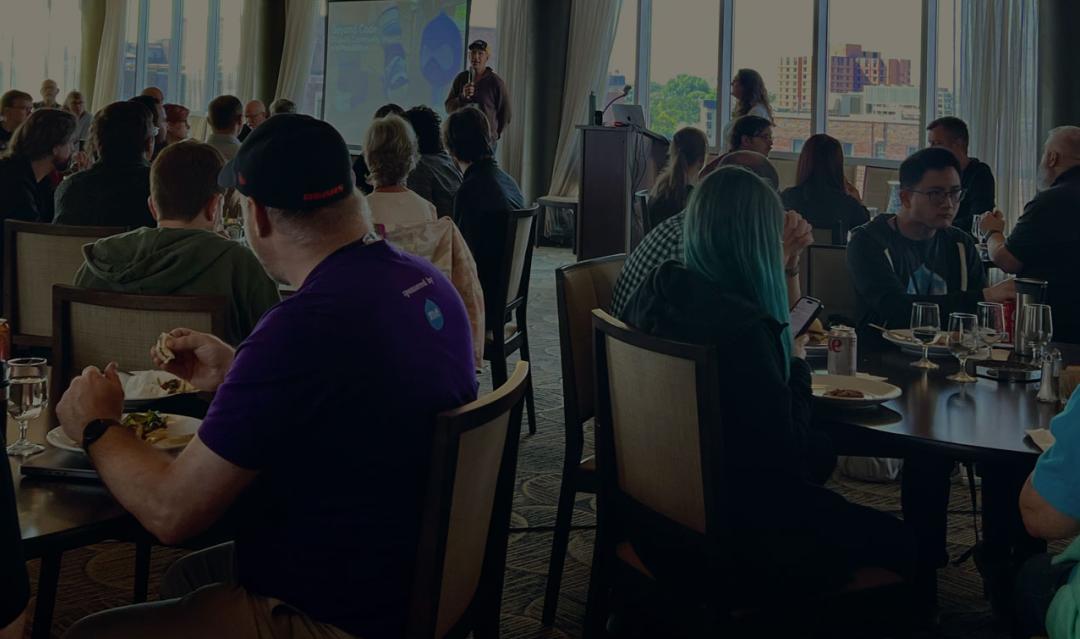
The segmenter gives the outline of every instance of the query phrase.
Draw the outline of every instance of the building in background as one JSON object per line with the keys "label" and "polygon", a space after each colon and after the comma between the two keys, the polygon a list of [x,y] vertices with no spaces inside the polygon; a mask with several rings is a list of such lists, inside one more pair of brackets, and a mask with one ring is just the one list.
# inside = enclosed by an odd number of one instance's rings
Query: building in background
{"label": "building in background", "polygon": [[939,87],[937,91],[936,100],[936,117],[949,116],[955,115],[955,100],[953,92],[949,89]]}
{"label": "building in background", "polygon": [[811,80],[811,66],[807,56],[780,58],[777,76],[777,86],[773,88],[776,99],[773,106],[777,111],[796,112],[809,112],[811,108],[812,85]]}

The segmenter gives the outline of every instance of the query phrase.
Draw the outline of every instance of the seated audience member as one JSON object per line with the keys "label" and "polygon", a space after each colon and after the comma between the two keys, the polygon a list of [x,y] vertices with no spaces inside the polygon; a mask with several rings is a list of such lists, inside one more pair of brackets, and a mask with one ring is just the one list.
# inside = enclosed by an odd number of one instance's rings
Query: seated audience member
{"label": "seated audience member", "polygon": [[787,189],[781,194],[784,207],[789,210],[797,210],[814,228],[834,230],[834,239],[838,230],[841,239],[845,238],[848,231],[869,221],[869,213],[860,201],[858,191],[845,179],[843,150],[839,142],[833,137],[823,134],[816,134],[806,140],[799,156],[796,173],[796,186]]}
{"label": "seated audience member", "polygon": [[369,126],[364,141],[364,155],[369,171],[369,180],[375,189],[368,198],[374,224],[393,227],[433,221],[438,217],[434,205],[407,188],[406,179],[416,164],[419,156],[415,135],[407,121],[395,114],[373,120]]}
{"label": "seated audience member", "polygon": [[151,86],[144,88],[140,95],[152,97],[154,99],[159,103],[164,103],[164,95],[161,89],[155,86]]}
{"label": "seated audience member", "polygon": [[[954,155],[945,149],[929,148],[913,154],[902,163],[899,171],[901,210],[896,214],[881,214],[852,232],[846,255],[861,314],[860,348],[873,348],[883,343],[867,325],[871,322],[891,328],[909,328],[912,302],[932,302],[938,304],[944,329],[952,312],[975,312],[978,301],[1005,302],[1013,297],[1016,291],[1011,280],[989,287],[972,236],[951,226],[962,194],[959,164]],[[1007,604],[1017,560],[1027,557],[1040,549],[1038,542],[1023,534],[1016,505],[1021,485],[1031,466],[1022,462],[981,464],[984,535],[974,557],[988,587],[992,605],[999,611]],[[906,457],[901,486],[904,517],[919,538],[923,569],[934,570],[947,564],[946,531],[950,477],[956,460],[947,456],[915,454]]]}
{"label": "seated audience member", "polygon": [[494,295],[503,265],[506,230],[506,214],[512,210],[524,208],[524,199],[516,182],[498,166],[494,157],[491,128],[484,113],[477,108],[467,107],[451,113],[444,124],[444,140],[449,152],[463,171],[463,180],[454,200],[454,221],[461,231],[474,257],[484,297],[488,329],[504,320],[505,310],[496,308]]}
{"label": "seated audience member", "polygon": [[418,163],[408,177],[407,186],[419,196],[434,204],[439,217],[451,216],[453,212],[453,199],[461,184],[462,178],[460,170],[444,147],[441,134],[441,119],[435,111],[424,105],[408,109],[404,117],[408,120],[416,135],[420,156]]}
{"label": "seated audience member", "polygon": [[1011,234],[1006,238],[1004,215],[998,210],[982,219],[980,231],[986,235],[990,258],[1005,272],[1048,281],[1046,301],[1053,308],[1053,340],[1075,344],[1080,343],[1080,127],[1064,126],[1051,131],[1044,148],[1039,171],[1039,193],[1025,207]]}
{"label": "seated audience member", "polygon": [[[765,118],[753,115],[745,115],[734,120],[731,124],[729,133],[725,139],[728,153],[735,151],[752,151],[767,157],[773,146],[773,140],[772,136],[773,126],[771,121]],[[724,155],[722,155],[707,164],[702,170],[701,175],[707,175],[718,167]]]}
{"label": "seated audience member", "polygon": [[62,108],[62,105],[58,103],[57,98],[59,94],[59,87],[55,80],[47,79],[42,82],[40,90],[40,95],[42,96],[42,100],[33,103],[32,108],[34,110],[49,108],[54,109]]}
{"label": "seated audience member", "polygon": [[33,99],[31,95],[25,92],[13,89],[6,92],[0,97],[0,152],[4,151],[16,129],[24,122],[31,113]]}
{"label": "seated audience member", "polygon": [[270,112],[271,116],[282,114],[293,114],[297,113],[297,106],[293,101],[285,98],[278,98],[273,101],[270,106]]}
{"label": "seated audience member", "polygon": [[85,101],[82,93],[78,91],[72,91],[66,96],[63,109],[76,117],[77,123],[75,136],[75,140],[80,142],[88,139],[90,128],[92,121],[92,115],[85,109]]}
{"label": "seated audience member", "polygon": [[[652,271],[624,308],[619,318],[642,332],[670,340],[718,346],[730,361],[748,363],[740,367],[721,367],[720,396],[723,437],[716,437],[715,454],[727,474],[727,485],[739,488],[725,492],[722,514],[729,527],[731,553],[724,561],[730,573],[719,577],[736,583],[745,603],[783,595],[805,595],[843,588],[859,567],[877,566],[911,578],[915,547],[902,521],[881,512],[851,503],[822,486],[834,469],[836,458],[826,436],[812,427],[811,370],[805,360],[806,336],[794,339],[787,327],[789,309],[781,240],[786,218],[777,194],[766,182],[745,168],[724,166],[706,178],[693,193],[685,211],[685,264],[670,260]],[[648,532],[632,531],[630,540],[646,567],[661,581],[674,580],[689,590],[718,577],[699,570],[704,561],[664,537],[661,531]],[[767,455],[751,454],[766,449]]]}
{"label": "seated audience member", "polygon": [[191,128],[188,119],[190,113],[189,109],[181,105],[169,103],[164,105],[166,117],[166,144],[171,144],[189,139]]}
{"label": "seated audience member", "polygon": [[75,152],[75,140],[76,122],[74,116],[60,109],[44,109],[34,113],[20,126],[5,152],[0,155],[0,226],[3,220],[10,219],[38,222],[50,222],[43,217],[50,208],[48,200],[52,199],[53,193],[47,177],[55,171],[66,171]]}
{"label": "seated audience member", "polygon": [[[68,630],[68,639],[109,636],[397,638],[405,633],[436,414],[474,400],[477,391],[466,312],[452,284],[426,260],[402,252],[374,235],[352,181],[347,144],[329,124],[302,115],[281,115],[258,126],[218,180],[246,196],[244,219],[247,242],[270,274],[300,289],[268,312],[236,351],[210,335],[175,328],[166,342],[176,359],[156,364],[215,395],[199,431],[178,457],[163,455],[118,425],[123,393],[114,366],[88,370],[74,380],[57,407],[57,418],[69,436],[81,443],[110,491],[156,538],[170,545],[202,532],[231,507],[240,525],[234,541],[177,561],[162,582],[161,601],[90,615]],[[322,444],[318,455],[296,455],[297,437]],[[344,441],[364,441],[364,446],[333,445]],[[422,286],[422,295],[401,295]]]}
{"label": "seated audience member", "polygon": [[244,124],[238,137],[242,143],[250,133],[269,117],[266,107],[262,101],[258,100],[250,100],[244,107],[243,115],[244,119]]}
{"label": "seated audience member", "polygon": [[209,103],[207,121],[212,131],[206,142],[218,150],[227,162],[235,157],[241,145],[237,136],[241,128],[243,115],[243,106],[238,98],[230,95],[224,95],[216,98]]}
{"label": "seated audience member", "polygon": [[168,147],[152,165],[150,175],[150,208],[159,226],[155,228],[141,228],[99,240],[82,248],[86,261],[76,274],[74,284],[80,287],[127,293],[163,295],[216,295],[225,297],[229,302],[225,340],[235,346],[248,336],[264,313],[280,300],[278,288],[246,246],[213,232],[223,203],[224,189],[218,187],[217,177],[223,165],[220,154],[207,144],[191,142]]}
{"label": "seated audience member", "polygon": [[685,127],[675,133],[668,150],[667,163],[658,175],[649,195],[648,208],[651,226],[655,226],[684,209],[690,194],[698,180],[699,174],[705,163],[706,154],[708,150],[708,140],[704,132],[694,127]]}
{"label": "seated audience member", "polygon": [[[373,186],[369,181],[369,170],[362,151],[360,154],[356,155],[355,160],[352,166],[355,179],[359,189],[366,195],[370,195],[373,191]],[[373,120],[383,118],[389,115],[393,115],[404,116],[404,110],[399,105],[392,103],[388,103],[378,108],[373,116]]]}
{"label": "seated audience member", "polygon": [[91,129],[91,140],[99,159],[88,169],[77,173],[62,181],[56,191],[54,223],[70,225],[111,226],[133,228],[156,225],[147,203],[149,196],[149,159],[155,147],[151,112],[143,105],[127,101],[113,103],[96,113]]}
{"label": "seated audience member", "polygon": [[1075,638],[1080,624],[1080,607],[1077,603],[1080,590],[1080,577],[1075,569],[1080,559],[1080,538],[1074,539],[1080,532],[1080,450],[1080,394],[1073,393],[1064,410],[1051,420],[1050,429],[1055,439],[1055,443],[1040,456],[1031,475],[1027,479],[1020,495],[1020,509],[1026,531],[1043,540],[1073,540],[1063,553],[1054,558],[1044,553],[1031,558],[1020,570],[1017,580],[1017,606],[1013,637],[1049,636],[1056,638]]}
{"label": "seated audience member", "polygon": [[[628,257],[617,279],[613,292],[611,311],[616,317],[622,312],[627,302],[652,270],[668,260],[683,261],[685,211],[681,211],[652,229]],[[788,285],[792,303],[799,298],[798,259],[802,250],[812,242],[812,229],[801,217],[790,212],[785,219],[785,269],[789,274]],[[750,151],[738,151],[724,155],[719,166],[739,165],[749,169],[767,182],[775,190],[778,186],[779,177],[775,169],[764,155]]]}
{"label": "seated audience member", "polygon": [[928,140],[931,147],[941,147],[950,151],[956,156],[961,168],[961,185],[964,190],[964,196],[959,205],[958,210],[953,226],[971,233],[973,216],[995,210],[995,180],[989,166],[976,158],[968,157],[969,134],[968,127],[964,121],[955,117],[942,117],[930,123],[927,128],[929,133]]}
{"label": "seated audience member", "polygon": [[23,639],[24,613],[28,605],[30,594],[30,586],[26,568],[26,560],[21,547],[21,532],[18,516],[18,510],[8,456],[5,454],[0,462],[0,592],[5,593],[0,599],[0,639]]}
{"label": "seated audience member", "polygon": [[152,113],[152,124],[155,132],[154,137],[154,150],[151,157],[151,163],[167,144],[167,138],[166,115],[163,104],[149,96],[144,95],[134,97],[130,101],[142,104]]}

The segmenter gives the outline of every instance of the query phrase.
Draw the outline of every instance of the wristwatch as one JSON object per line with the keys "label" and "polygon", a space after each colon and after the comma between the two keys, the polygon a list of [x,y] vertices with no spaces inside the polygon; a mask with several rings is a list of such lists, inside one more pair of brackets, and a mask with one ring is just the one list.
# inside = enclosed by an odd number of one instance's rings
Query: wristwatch
{"label": "wristwatch", "polygon": [[86,426],[83,432],[82,447],[84,451],[88,451],[89,447],[95,442],[102,437],[109,427],[116,426],[123,426],[120,422],[114,419],[95,419]]}

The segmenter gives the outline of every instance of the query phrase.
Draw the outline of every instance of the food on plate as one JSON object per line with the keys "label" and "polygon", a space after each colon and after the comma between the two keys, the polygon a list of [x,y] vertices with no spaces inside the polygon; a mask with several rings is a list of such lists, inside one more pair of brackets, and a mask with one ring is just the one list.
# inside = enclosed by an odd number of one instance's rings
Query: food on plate
{"label": "food on plate", "polygon": [[819,319],[815,319],[810,325],[806,332],[808,336],[808,344],[815,346],[822,346],[826,345],[828,338],[828,334],[822,323]]}
{"label": "food on plate", "polygon": [[169,333],[161,333],[156,343],[155,348],[159,356],[163,360],[163,364],[166,364],[175,359],[175,355],[167,345],[167,341],[170,337]]}
{"label": "food on plate", "polygon": [[160,387],[168,395],[196,392],[196,389],[190,384],[179,378],[173,378],[159,382]]}
{"label": "food on plate", "polygon": [[123,416],[121,421],[122,425],[133,430],[138,438],[149,443],[153,443],[168,437],[167,426],[167,418],[156,411],[129,413]]}
{"label": "food on plate", "polygon": [[865,398],[865,394],[861,391],[853,389],[835,388],[825,392],[822,396],[837,398],[860,399]]}

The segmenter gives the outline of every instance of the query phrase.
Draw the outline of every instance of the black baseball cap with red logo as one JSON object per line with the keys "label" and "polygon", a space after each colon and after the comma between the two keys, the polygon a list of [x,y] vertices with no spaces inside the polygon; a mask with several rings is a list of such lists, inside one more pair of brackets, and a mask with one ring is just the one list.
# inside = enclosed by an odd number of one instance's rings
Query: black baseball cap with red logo
{"label": "black baseball cap with red logo", "polygon": [[264,121],[247,136],[234,159],[225,164],[219,175],[218,182],[221,187],[232,188],[268,207],[291,210],[313,210],[345,198],[354,191],[354,180],[350,156],[346,143],[336,129],[326,122],[301,114],[278,114]]}

